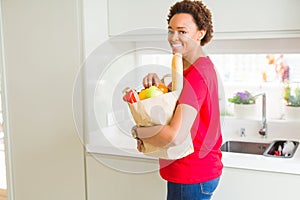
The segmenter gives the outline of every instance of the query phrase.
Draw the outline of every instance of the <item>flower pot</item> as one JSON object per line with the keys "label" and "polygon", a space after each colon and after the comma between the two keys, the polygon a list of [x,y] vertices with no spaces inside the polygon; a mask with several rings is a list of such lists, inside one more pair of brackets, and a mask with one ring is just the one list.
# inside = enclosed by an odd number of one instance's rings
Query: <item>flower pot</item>
{"label": "flower pot", "polygon": [[285,106],[285,111],[284,109],[286,119],[289,120],[300,120],[300,107],[289,106]]}
{"label": "flower pot", "polygon": [[255,119],[257,115],[257,108],[256,104],[234,104],[234,115],[236,118],[247,119]]}

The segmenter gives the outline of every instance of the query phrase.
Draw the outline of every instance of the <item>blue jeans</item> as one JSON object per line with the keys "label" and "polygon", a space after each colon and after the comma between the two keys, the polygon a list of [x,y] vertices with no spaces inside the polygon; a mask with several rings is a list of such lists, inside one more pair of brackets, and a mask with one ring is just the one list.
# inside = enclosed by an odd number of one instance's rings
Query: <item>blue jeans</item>
{"label": "blue jeans", "polygon": [[215,179],[207,182],[195,184],[181,184],[170,182],[168,182],[168,187],[167,200],[210,200],[214,192],[218,185],[220,178]]}

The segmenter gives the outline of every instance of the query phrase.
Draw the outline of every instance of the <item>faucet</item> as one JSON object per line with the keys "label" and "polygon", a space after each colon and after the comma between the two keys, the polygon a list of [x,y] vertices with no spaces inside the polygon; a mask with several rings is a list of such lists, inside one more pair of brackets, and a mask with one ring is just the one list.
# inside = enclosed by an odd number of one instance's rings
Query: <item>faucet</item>
{"label": "faucet", "polygon": [[251,98],[255,98],[259,96],[262,96],[262,115],[261,128],[259,130],[259,134],[263,136],[264,137],[268,136],[267,135],[267,126],[266,111],[266,95],[265,93],[261,93],[261,94],[256,95]]}

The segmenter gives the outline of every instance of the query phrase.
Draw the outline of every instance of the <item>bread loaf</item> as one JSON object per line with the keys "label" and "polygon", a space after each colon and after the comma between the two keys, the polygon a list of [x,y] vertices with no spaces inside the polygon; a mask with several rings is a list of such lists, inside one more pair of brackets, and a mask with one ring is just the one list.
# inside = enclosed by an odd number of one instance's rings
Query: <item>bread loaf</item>
{"label": "bread loaf", "polygon": [[183,66],[182,55],[180,53],[176,53],[173,55],[172,62],[172,91],[177,91],[177,90],[181,91],[183,86]]}

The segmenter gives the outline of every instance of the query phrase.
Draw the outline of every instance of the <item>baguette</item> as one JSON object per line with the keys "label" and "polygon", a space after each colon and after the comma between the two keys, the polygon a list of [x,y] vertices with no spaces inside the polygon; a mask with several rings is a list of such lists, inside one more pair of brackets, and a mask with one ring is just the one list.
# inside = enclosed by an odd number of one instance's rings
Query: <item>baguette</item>
{"label": "baguette", "polygon": [[172,62],[172,91],[179,91],[181,92],[183,85],[183,66],[182,55],[180,53],[176,53],[173,55]]}

